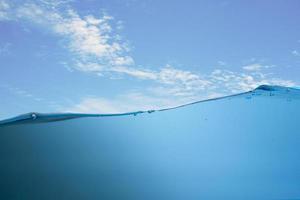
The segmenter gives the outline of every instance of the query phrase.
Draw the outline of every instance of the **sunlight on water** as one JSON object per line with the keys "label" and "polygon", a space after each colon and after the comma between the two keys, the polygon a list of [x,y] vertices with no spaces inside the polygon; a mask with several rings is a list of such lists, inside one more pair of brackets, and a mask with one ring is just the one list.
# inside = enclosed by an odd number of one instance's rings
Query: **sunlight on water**
{"label": "sunlight on water", "polygon": [[300,132],[299,128],[300,110],[300,90],[290,88],[270,86],[261,86],[253,91],[228,97],[194,103],[166,110],[127,113],[119,115],[46,114],[30,113],[0,122],[0,143],[1,163],[0,167],[1,199],[60,199],[182,199],[300,199],[299,183],[300,177]]}

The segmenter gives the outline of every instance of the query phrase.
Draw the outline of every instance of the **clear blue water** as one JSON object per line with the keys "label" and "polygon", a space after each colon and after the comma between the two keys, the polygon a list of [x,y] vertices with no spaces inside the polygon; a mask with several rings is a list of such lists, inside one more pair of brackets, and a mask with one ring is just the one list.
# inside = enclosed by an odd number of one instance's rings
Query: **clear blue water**
{"label": "clear blue water", "polygon": [[0,122],[0,199],[128,199],[132,200],[175,199],[300,199],[300,90],[284,87],[262,86],[253,91],[228,97],[195,103],[171,109],[157,111],[128,113],[121,115],[44,114],[30,113]]}

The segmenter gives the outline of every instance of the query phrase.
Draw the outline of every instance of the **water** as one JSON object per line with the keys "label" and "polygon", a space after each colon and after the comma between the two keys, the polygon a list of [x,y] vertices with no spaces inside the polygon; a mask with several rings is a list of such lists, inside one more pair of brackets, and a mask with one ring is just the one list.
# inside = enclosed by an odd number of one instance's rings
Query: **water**
{"label": "water", "polygon": [[256,90],[232,96],[200,102],[165,110],[126,113],[119,115],[59,114],[48,114],[30,113],[0,122],[0,178],[0,199],[133,199],[175,199],[300,199],[300,89],[270,86],[261,86]]}

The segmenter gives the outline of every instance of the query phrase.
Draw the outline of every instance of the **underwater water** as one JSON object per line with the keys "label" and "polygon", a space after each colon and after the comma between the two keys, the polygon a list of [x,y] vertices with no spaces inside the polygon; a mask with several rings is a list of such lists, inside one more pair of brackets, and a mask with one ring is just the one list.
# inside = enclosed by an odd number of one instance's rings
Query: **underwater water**
{"label": "underwater water", "polygon": [[171,109],[156,111],[129,113],[121,115],[50,114],[30,113],[0,122],[0,199],[128,199],[132,200],[179,199],[300,199],[300,89],[271,86],[261,86],[253,91],[222,98],[199,102]]}

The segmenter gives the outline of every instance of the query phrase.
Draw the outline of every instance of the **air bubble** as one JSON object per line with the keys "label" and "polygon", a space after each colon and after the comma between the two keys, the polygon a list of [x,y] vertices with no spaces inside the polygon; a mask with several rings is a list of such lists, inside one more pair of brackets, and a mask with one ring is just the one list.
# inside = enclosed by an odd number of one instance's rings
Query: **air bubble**
{"label": "air bubble", "polygon": [[31,116],[34,121],[37,117],[38,116],[34,113],[32,113]]}

